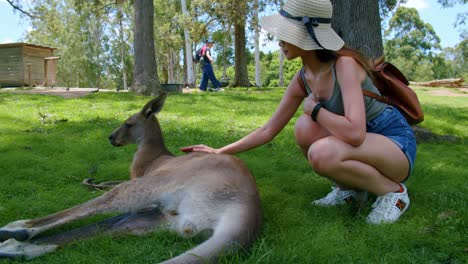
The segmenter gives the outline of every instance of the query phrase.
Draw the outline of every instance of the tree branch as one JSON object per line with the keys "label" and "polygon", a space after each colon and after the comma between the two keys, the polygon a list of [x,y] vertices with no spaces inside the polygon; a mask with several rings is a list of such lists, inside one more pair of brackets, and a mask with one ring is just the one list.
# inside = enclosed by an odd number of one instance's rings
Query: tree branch
{"label": "tree branch", "polygon": [[[94,11],[97,13],[101,11],[106,9],[111,6],[119,5],[119,3],[117,0],[114,2],[108,3],[97,9]],[[122,0],[121,3],[123,2]]]}
{"label": "tree branch", "polygon": [[6,0],[13,8],[19,11],[25,15],[33,19],[36,19],[40,18],[34,15],[29,12],[25,11],[20,7],[14,4],[12,0]]}

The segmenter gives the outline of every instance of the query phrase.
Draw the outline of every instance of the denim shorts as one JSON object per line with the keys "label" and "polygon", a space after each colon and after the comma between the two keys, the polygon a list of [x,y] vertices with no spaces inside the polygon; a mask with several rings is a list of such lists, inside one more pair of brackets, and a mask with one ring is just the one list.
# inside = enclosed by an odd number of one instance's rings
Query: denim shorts
{"label": "denim shorts", "polygon": [[370,121],[367,122],[367,132],[379,134],[385,136],[395,142],[397,146],[401,149],[406,156],[409,162],[409,170],[408,175],[404,181],[406,181],[411,174],[413,169],[416,156],[416,141],[413,130],[407,121],[405,117],[401,114],[397,108],[391,106],[387,106],[382,113]]}

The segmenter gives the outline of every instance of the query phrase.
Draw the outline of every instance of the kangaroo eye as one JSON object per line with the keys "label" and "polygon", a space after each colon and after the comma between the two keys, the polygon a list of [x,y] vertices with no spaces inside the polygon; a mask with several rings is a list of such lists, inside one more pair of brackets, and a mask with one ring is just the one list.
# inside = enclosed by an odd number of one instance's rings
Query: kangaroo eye
{"label": "kangaroo eye", "polygon": [[126,123],[125,124],[126,129],[127,128],[131,128],[132,126],[132,124]]}

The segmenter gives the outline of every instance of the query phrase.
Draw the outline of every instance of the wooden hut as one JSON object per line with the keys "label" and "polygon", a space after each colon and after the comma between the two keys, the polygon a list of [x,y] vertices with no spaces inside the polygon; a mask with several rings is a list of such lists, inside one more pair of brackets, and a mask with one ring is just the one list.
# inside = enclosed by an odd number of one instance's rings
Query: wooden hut
{"label": "wooden hut", "polygon": [[55,48],[25,43],[9,43],[7,44],[0,44],[0,87],[11,86],[54,86],[56,83],[56,63],[59,58],[54,56]]}

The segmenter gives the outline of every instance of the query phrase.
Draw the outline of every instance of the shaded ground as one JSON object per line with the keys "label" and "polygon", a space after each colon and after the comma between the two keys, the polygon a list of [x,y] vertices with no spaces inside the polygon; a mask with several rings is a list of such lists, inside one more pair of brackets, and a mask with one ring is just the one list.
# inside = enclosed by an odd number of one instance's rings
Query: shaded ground
{"label": "shaded ground", "polygon": [[[23,93],[38,94],[55,95],[60,96],[66,98],[74,98],[84,96],[97,91],[97,88],[70,88],[68,89],[60,87],[50,88],[36,87],[31,89],[17,88],[4,88],[0,89],[0,92]],[[118,92],[115,90],[99,89],[99,92]],[[125,91],[119,91],[122,92],[127,92]]]}
{"label": "shaded ground", "polygon": [[[60,96],[66,98],[75,98],[88,95],[88,94],[97,92],[97,88],[72,88],[56,87],[52,88],[46,87],[35,87],[31,89],[19,88],[0,88],[0,92],[25,93],[36,94],[40,94],[53,95]],[[128,90],[121,90],[119,91],[115,90],[99,89],[99,92],[128,92]],[[183,93],[187,93],[198,92],[198,89],[183,89]]]}
{"label": "shaded ground", "polygon": [[[67,89],[63,87],[57,87],[51,88],[47,87],[35,87],[31,89],[19,88],[1,88],[0,92],[26,93],[37,94],[57,95],[66,98],[74,98],[84,96],[97,91],[97,88],[71,88]],[[433,90],[429,91],[429,94],[436,96],[457,96],[468,97],[468,88],[436,88]],[[200,91],[197,89],[188,89],[184,88],[182,92],[185,93],[195,93]],[[99,92],[117,92],[116,90],[99,89]],[[428,88],[426,87],[416,87],[416,89],[421,88]],[[122,90],[118,92],[127,92],[127,91]]]}

